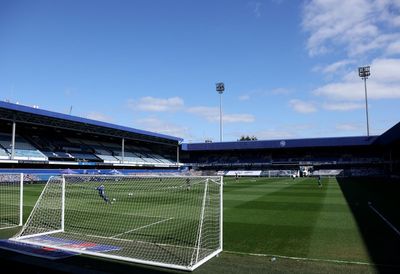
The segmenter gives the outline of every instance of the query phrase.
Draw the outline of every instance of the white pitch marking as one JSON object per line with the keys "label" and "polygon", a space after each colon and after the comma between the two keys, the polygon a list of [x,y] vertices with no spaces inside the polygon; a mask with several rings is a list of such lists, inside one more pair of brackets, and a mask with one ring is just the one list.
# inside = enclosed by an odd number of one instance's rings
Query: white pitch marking
{"label": "white pitch marking", "polygon": [[373,205],[369,202],[368,204],[371,209],[384,221],[387,225],[395,231],[398,236],[400,236],[400,231],[384,217],[378,210],[373,207]]}
{"label": "white pitch marking", "polygon": [[150,226],[158,224],[164,222],[168,221],[174,218],[171,218],[173,217],[166,219],[158,221],[158,222],[153,223],[140,227],[134,229],[118,234],[115,235],[110,237],[111,238],[115,238],[119,236],[121,236],[125,234],[127,234],[131,232],[139,230]]}

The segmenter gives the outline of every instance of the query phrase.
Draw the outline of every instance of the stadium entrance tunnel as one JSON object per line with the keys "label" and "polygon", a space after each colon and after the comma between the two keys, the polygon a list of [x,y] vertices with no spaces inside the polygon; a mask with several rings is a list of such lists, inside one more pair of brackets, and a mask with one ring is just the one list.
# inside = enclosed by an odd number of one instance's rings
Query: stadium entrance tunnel
{"label": "stadium entrance tunnel", "polygon": [[[387,266],[393,266],[400,269],[400,237],[389,224],[395,228],[400,229],[400,217],[398,210],[400,207],[400,201],[398,197],[400,190],[400,179],[391,179],[383,177],[370,178],[366,177],[352,178],[348,178],[336,177],[339,185],[355,219],[371,259],[380,273],[386,272]],[[383,218],[387,219],[384,222]]]}

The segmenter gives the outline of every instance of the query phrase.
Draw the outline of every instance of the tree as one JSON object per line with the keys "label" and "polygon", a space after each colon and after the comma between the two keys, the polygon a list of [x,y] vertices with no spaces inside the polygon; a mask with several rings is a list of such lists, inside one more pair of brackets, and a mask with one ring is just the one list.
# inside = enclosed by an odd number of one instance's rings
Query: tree
{"label": "tree", "polygon": [[250,135],[244,136],[244,135],[239,139],[237,140],[240,141],[254,141],[258,140],[256,136],[248,136]]}

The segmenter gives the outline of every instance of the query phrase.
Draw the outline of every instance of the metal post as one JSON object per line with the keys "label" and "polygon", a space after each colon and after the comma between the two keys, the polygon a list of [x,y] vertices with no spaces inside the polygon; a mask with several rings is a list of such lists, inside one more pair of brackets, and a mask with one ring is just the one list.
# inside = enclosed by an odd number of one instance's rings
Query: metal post
{"label": "metal post", "polygon": [[222,93],[220,93],[220,142],[224,141],[223,140],[223,131],[222,126],[223,128],[222,113]]}
{"label": "metal post", "polygon": [[220,179],[220,248],[222,252],[223,246],[223,176],[221,176]]}
{"label": "metal post", "polygon": [[370,66],[363,66],[365,67],[360,67],[358,68],[359,76],[364,80],[365,94],[366,112],[367,130],[367,136],[369,136],[369,123],[368,106],[367,92],[367,88],[366,81],[367,79],[370,75]]}
{"label": "metal post", "polygon": [[201,212],[200,219],[199,227],[197,244],[196,259],[196,264],[198,261],[199,256],[202,240],[202,236],[205,210],[207,193],[208,193],[208,187],[209,179],[206,179],[206,180],[203,197],[202,206]]}
{"label": "metal post", "polygon": [[179,164],[180,160],[179,147],[179,143],[177,146],[177,164]]}
{"label": "metal post", "polygon": [[22,172],[20,175],[20,209],[19,222],[19,226],[22,226],[23,224],[23,187],[24,175]]}
{"label": "metal post", "polygon": [[225,90],[224,83],[222,82],[218,82],[220,83],[216,83],[216,90],[220,95],[220,142],[224,141],[223,140],[223,126],[222,109],[222,95]]}
{"label": "metal post", "polygon": [[122,138],[122,163],[124,163],[124,156],[125,144],[125,140],[126,139]]}
{"label": "metal post", "polygon": [[16,125],[15,121],[13,121],[12,130],[12,135],[11,150],[11,159],[14,159],[15,155],[15,139]]}
{"label": "metal post", "polygon": [[367,129],[367,136],[369,136],[369,122],[368,107],[367,91],[366,79],[368,78],[364,77],[365,94],[365,96],[366,109],[366,113]]}
{"label": "metal post", "polygon": [[64,233],[65,225],[65,186],[65,177],[63,174],[62,179],[62,187],[61,196],[62,194],[61,201],[61,229]]}

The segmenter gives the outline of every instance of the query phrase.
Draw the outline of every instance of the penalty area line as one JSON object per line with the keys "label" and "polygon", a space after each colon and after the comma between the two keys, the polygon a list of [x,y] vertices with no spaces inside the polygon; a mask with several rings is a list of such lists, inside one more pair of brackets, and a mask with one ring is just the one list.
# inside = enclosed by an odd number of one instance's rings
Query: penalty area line
{"label": "penalty area line", "polygon": [[154,223],[149,224],[144,226],[139,227],[125,232],[118,234],[115,235],[110,237],[111,238],[115,238],[123,235],[126,234],[142,229],[158,224],[164,222],[168,221],[174,218],[172,217],[170,218],[158,221]]}

